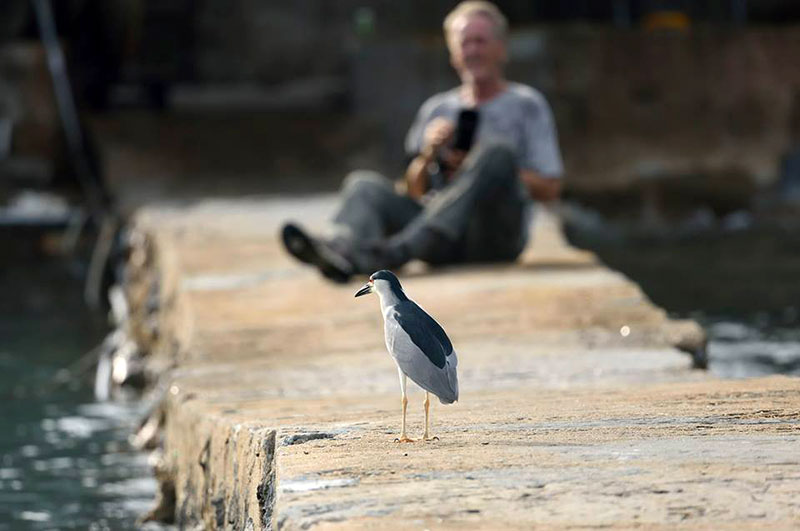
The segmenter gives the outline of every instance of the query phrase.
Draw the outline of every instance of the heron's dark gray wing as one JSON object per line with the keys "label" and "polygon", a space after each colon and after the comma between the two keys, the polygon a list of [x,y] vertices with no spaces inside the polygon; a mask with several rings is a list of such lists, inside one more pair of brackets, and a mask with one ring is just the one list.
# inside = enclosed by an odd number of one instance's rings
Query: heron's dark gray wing
{"label": "heron's dark gray wing", "polygon": [[436,321],[413,301],[409,300],[395,305],[396,317],[398,323],[408,334],[411,340],[428,358],[434,365],[440,368],[444,368],[446,359],[453,351],[453,347],[446,333]]}
{"label": "heron's dark gray wing", "polygon": [[449,339],[439,324],[412,301],[405,301],[394,306],[386,315],[386,342],[388,350],[404,373],[422,388],[434,394],[444,403],[450,403],[458,399],[458,387],[456,371],[457,357]]}

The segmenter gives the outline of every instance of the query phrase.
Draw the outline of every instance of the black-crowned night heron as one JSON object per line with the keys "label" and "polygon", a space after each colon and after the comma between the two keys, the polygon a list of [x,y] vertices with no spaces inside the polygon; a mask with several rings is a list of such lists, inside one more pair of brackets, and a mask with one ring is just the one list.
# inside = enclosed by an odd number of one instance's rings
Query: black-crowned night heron
{"label": "black-crowned night heron", "polygon": [[372,274],[368,282],[354,296],[358,297],[373,292],[378,294],[384,322],[385,340],[388,351],[395,361],[399,372],[402,395],[402,427],[398,442],[414,442],[406,435],[407,377],[425,390],[425,428],[423,440],[431,440],[429,425],[430,392],[438,397],[441,403],[448,404],[458,401],[457,356],[450,341],[442,327],[428,314],[405,294],[397,277],[390,271],[382,270]]}

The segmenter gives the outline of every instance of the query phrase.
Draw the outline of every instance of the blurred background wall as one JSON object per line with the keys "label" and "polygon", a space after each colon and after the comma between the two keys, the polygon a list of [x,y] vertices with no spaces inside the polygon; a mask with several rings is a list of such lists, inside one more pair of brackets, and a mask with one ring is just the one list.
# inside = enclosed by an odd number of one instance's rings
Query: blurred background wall
{"label": "blurred background wall", "polygon": [[[797,345],[800,253],[800,2],[793,0],[498,0],[511,22],[509,78],[533,85],[546,95],[555,113],[567,169],[565,199],[558,210],[571,243],[593,250],[605,263],[635,280],[658,306],[712,325],[721,314],[752,325],[755,338],[778,337],[777,351],[783,352],[784,336]],[[270,0],[52,0],[55,22],[65,53],[91,166],[115,196],[123,215],[150,200],[190,201],[202,197],[335,191],[349,170],[368,167],[398,178],[406,164],[401,142],[419,104],[433,93],[458,83],[449,65],[440,22],[457,1]],[[33,0],[4,0],[0,5],[0,226],[4,231],[13,212],[67,211],[62,194],[71,205],[82,201],[74,156],[67,148],[32,4]],[[30,196],[30,189],[57,195]]]}

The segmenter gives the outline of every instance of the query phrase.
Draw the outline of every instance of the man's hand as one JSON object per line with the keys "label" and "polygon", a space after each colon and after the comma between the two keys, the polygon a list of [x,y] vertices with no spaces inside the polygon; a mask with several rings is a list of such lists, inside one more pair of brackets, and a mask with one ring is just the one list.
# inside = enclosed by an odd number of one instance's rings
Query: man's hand
{"label": "man's hand", "polygon": [[455,127],[452,121],[440,117],[430,121],[423,134],[423,144],[419,155],[411,161],[405,175],[407,195],[419,201],[427,191],[429,184],[428,166],[435,161],[442,147],[452,138]]}
{"label": "man's hand", "polygon": [[422,153],[427,160],[432,161],[438,157],[444,165],[444,170],[448,180],[460,168],[467,155],[466,151],[451,149],[445,145],[453,138],[455,130],[455,124],[451,121],[440,117],[433,120],[427,127],[424,133],[424,145]]}
{"label": "man's hand", "polygon": [[441,151],[440,155],[443,162],[446,167],[446,171],[449,180],[453,175],[461,166],[468,153],[467,151],[451,149],[446,148]]}
{"label": "man's hand", "polygon": [[442,117],[438,117],[430,122],[423,133],[423,144],[421,154],[429,160],[433,160],[439,150],[452,138],[455,128],[455,124],[451,121]]}

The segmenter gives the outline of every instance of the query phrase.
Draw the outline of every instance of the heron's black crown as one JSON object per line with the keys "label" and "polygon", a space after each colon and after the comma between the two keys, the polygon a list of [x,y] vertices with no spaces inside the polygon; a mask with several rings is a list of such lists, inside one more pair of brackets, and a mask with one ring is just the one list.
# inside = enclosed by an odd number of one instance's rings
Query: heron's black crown
{"label": "heron's black crown", "polygon": [[370,276],[370,281],[381,280],[385,280],[389,282],[391,287],[392,291],[397,292],[402,292],[402,288],[398,278],[397,278],[395,274],[388,270],[381,270],[374,273]]}

